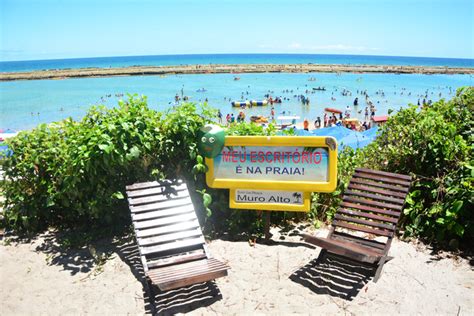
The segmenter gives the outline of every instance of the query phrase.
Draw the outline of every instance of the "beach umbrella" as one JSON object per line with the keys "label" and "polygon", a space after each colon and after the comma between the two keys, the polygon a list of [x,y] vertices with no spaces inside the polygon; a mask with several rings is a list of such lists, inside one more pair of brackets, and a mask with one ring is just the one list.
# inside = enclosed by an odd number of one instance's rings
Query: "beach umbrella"
{"label": "beach umbrella", "polygon": [[307,131],[303,129],[295,129],[295,135],[298,136],[314,136],[314,134],[313,134],[309,131]]}
{"label": "beach umbrella", "polygon": [[342,147],[346,147],[346,146],[350,147],[354,149],[362,148],[370,144],[373,140],[373,139],[366,137],[361,133],[353,131],[352,133],[338,140],[339,145]]}
{"label": "beach umbrella", "polygon": [[7,156],[12,154],[13,152],[10,150],[5,142],[5,139],[12,137],[17,135],[18,134],[14,131],[10,129],[6,129],[8,130],[2,130],[0,133],[0,158],[3,156]]}
{"label": "beach umbrella", "polygon": [[354,132],[353,131],[345,127],[341,126],[334,126],[330,127],[322,128],[315,130],[313,130],[312,133],[315,136],[332,136],[338,140],[338,141],[344,137],[345,137],[349,135]]}
{"label": "beach umbrella", "polygon": [[378,136],[377,133],[379,129],[378,130],[378,126],[375,126],[361,133],[364,135],[364,136],[373,140]]}
{"label": "beach umbrella", "polygon": [[4,156],[8,156],[12,154],[12,151],[10,150],[9,149],[5,142],[0,140],[0,159]]}
{"label": "beach umbrella", "polygon": [[[316,130],[308,131],[301,129],[294,128],[294,132],[296,136],[331,136],[335,138],[341,148],[348,146],[354,149],[361,148],[365,147],[372,142],[376,137],[371,135],[368,137],[361,132],[354,131],[341,126],[334,126],[332,127],[323,128]],[[277,134],[279,135],[283,135],[283,132]],[[371,133],[375,135],[376,131]]]}

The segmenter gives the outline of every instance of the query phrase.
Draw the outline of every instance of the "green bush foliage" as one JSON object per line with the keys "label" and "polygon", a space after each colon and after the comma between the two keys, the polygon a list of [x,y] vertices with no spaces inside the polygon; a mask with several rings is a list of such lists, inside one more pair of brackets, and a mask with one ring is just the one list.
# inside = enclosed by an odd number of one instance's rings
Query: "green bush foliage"
{"label": "green bush foliage", "polygon": [[241,122],[243,123],[233,124],[226,130],[226,135],[239,136],[270,136],[275,135],[277,130],[275,126],[271,123],[264,127],[262,125],[251,122]]}
{"label": "green bush foliage", "polygon": [[116,108],[108,109],[102,106],[91,108],[85,117],[79,122],[69,119],[48,125],[42,124],[33,130],[21,132],[7,143],[14,154],[1,160],[7,181],[2,182],[2,190],[6,200],[4,205],[7,225],[18,231],[37,231],[50,226],[69,228],[74,227],[107,227],[128,222],[129,216],[124,198],[124,186],[133,182],[166,177],[192,177],[191,171],[197,158],[196,139],[197,130],[215,116],[214,111],[205,107],[200,114],[195,104],[185,103],[165,114],[148,109],[146,97],[129,96],[128,101],[121,101]]}
{"label": "green bush foliage", "polygon": [[[124,194],[124,184],[167,177],[179,177],[187,179],[191,184],[191,189],[203,195],[204,207],[200,210],[208,215],[206,226],[209,231],[227,231],[232,235],[260,233],[263,225],[259,212],[228,209],[228,190],[217,190],[206,188],[203,173],[206,167],[197,152],[196,142],[198,129],[216,118],[216,111],[205,106],[201,109],[193,103],[182,104],[163,114],[149,109],[144,97],[131,96],[115,108],[93,107],[81,121],[66,120],[23,132],[7,142],[14,154],[1,160],[7,181],[0,184],[4,196],[7,224],[18,231],[36,231],[52,226],[61,228],[82,227],[111,227],[130,222]],[[330,194],[314,193],[312,209],[308,216],[316,225],[331,220],[340,202],[340,198],[355,168],[359,166],[413,175],[414,180],[401,223],[406,236],[416,236],[445,242],[474,240],[473,185],[474,171],[472,159],[473,137],[474,87],[459,90],[455,98],[448,101],[442,100],[420,110],[414,106],[398,111],[382,128],[376,141],[363,150],[343,149],[338,155],[338,183],[336,191]],[[271,123],[266,129],[252,123],[232,124],[227,131],[227,135],[275,135],[276,129]],[[277,224],[296,217],[295,213],[272,212],[272,222]]]}
{"label": "green bush foliage", "polygon": [[355,151],[347,149],[339,153],[338,168],[338,183],[337,190],[330,194],[313,194],[313,207],[310,215],[316,222],[331,219],[340,201],[340,194],[347,185],[351,175],[356,167],[365,167],[392,172],[413,175],[413,185],[407,200],[400,226],[406,236],[414,236],[442,242],[474,241],[473,183],[474,173],[472,152],[473,140],[474,87],[459,89],[457,95],[450,101],[441,100],[420,110],[415,106],[401,109],[380,129],[378,138],[370,145],[362,150]]}
{"label": "green bush foliage", "polygon": [[402,223],[407,236],[420,236],[441,241],[449,241],[453,239],[474,240],[473,183],[474,176],[472,151],[473,147],[473,139],[474,87],[458,89],[456,96],[450,101],[441,100],[419,110],[414,106],[401,110],[383,126],[381,134],[373,144],[364,153],[368,164],[385,170],[413,175],[415,180],[404,211],[405,216]]}

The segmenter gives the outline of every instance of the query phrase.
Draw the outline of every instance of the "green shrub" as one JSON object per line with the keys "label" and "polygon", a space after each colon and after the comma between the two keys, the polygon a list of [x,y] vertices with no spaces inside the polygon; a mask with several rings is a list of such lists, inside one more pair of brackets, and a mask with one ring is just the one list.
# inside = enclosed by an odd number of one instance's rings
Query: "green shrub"
{"label": "green shrub", "polygon": [[420,236],[441,241],[449,241],[453,239],[474,240],[473,185],[474,176],[472,151],[473,139],[474,87],[458,89],[456,97],[449,101],[441,100],[419,110],[414,106],[401,110],[386,123],[381,130],[381,134],[374,143],[365,150],[365,155],[368,165],[389,171],[414,175],[414,183],[408,198],[401,224],[405,229],[405,234],[409,236]]}
{"label": "green shrub", "polygon": [[127,223],[129,217],[124,196],[124,186],[133,182],[159,178],[180,176],[188,178],[192,177],[191,171],[197,156],[196,141],[198,128],[210,121],[210,117],[215,117],[214,112],[206,107],[198,114],[196,104],[187,103],[173,109],[165,115],[148,108],[146,97],[129,96],[128,101],[121,101],[117,108],[93,107],[81,121],[77,122],[70,119],[48,125],[43,124],[33,130],[21,132],[18,136],[9,140],[8,145],[14,154],[1,160],[7,181],[2,182],[2,190],[5,197],[5,216],[8,226],[19,231],[37,231],[50,226],[67,228],[80,227],[110,227],[122,223]]}
{"label": "green shrub", "polygon": [[260,124],[256,124],[252,122],[241,122],[243,123],[233,124],[226,130],[226,135],[239,136],[271,136],[276,134],[276,126],[271,123],[264,127]]}
{"label": "green shrub", "polygon": [[414,236],[444,242],[449,242],[455,240],[470,241],[474,240],[473,184],[474,172],[472,153],[473,140],[474,87],[458,90],[456,97],[449,101],[441,100],[420,110],[415,106],[399,110],[380,130],[378,139],[362,150],[355,151],[346,149],[338,153],[338,184],[335,192],[327,194],[314,193],[312,199],[312,209],[309,215],[316,225],[321,221],[331,220],[341,200],[341,195],[356,167],[364,167],[413,175],[413,183],[411,191],[408,197],[400,225],[406,236]]}
{"label": "green shrub", "polygon": [[191,171],[196,162],[198,154],[197,147],[197,133],[200,128],[206,124],[212,123],[217,114],[217,110],[210,108],[205,104],[200,106],[201,111],[198,113],[198,106],[193,103],[184,103],[170,111],[163,119],[156,132],[160,146],[160,152],[157,161],[159,161],[161,170],[169,177],[177,177],[181,178],[192,179],[192,175]]}
{"label": "green shrub", "polygon": [[[163,114],[147,108],[146,98],[133,96],[115,108],[93,107],[79,123],[70,119],[47,125],[43,124],[31,131],[22,132],[8,143],[14,154],[1,160],[7,181],[0,183],[5,200],[7,224],[18,231],[36,231],[51,226],[62,228],[81,227],[113,227],[130,220],[124,196],[124,184],[166,177],[183,177],[190,181],[192,192],[197,191],[204,193],[205,206],[199,211],[209,207],[206,227],[212,231],[227,231],[232,235],[261,233],[262,221],[258,211],[228,210],[228,190],[207,189],[202,172],[206,169],[196,147],[197,132],[200,127],[213,121],[216,111],[205,106],[200,111],[195,104],[185,103]],[[412,191],[409,195],[401,224],[407,236],[418,236],[442,241],[461,240],[474,240],[473,185],[474,171],[472,159],[473,135],[474,88],[460,89],[455,98],[447,102],[442,100],[420,110],[413,106],[399,111],[381,128],[379,138],[365,149],[355,151],[348,149],[340,151],[338,159],[338,182],[336,191],[330,194],[314,193],[312,197],[313,205],[308,217],[316,223],[331,220],[340,202],[340,196],[355,168],[359,166],[413,175],[414,179]],[[275,135],[276,129],[271,123],[266,129],[254,123],[240,123],[228,128],[227,135]],[[288,212],[272,212],[272,221],[277,224],[299,216]]]}

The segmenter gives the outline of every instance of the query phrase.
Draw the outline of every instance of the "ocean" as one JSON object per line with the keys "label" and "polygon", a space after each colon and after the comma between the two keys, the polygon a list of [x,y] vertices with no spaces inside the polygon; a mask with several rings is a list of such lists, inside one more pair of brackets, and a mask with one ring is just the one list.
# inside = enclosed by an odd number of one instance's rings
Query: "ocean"
{"label": "ocean", "polygon": [[[266,94],[281,97],[284,102],[274,105],[276,115],[295,115],[314,121],[318,116],[322,117],[325,107],[344,109],[349,106],[354,116],[363,119],[366,103],[361,91],[366,91],[377,110],[375,115],[385,115],[391,110],[395,111],[412,103],[452,97],[460,86],[473,86],[473,77],[469,75],[371,74],[299,73],[262,73],[258,74],[239,74],[240,80],[234,80],[235,74],[212,74],[91,78],[0,82],[0,129],[30,129],[41,123],[53,122],[69,117],[80,119],[91,105],[103,104],[112,108],[122,96],[128,93],[146,95],[151,108],[164,111],[172,107],[176,93],[188,96],[191,102],[201,103],[207,101],[212,106],[220,109],[223,114],[232,113],[237,114],[241,109],[231,107],[231,101],[246,100],[262,100]],[[0,62],[0,71],[21,71],[25,70],[92,67],[113,67],[133,65],[160,65],[213,63],[314,63],[418,65],[473,67],[473,60],[408,57],[322,55],[187,55],[177,56],[115,57],[103,58],[13,62]],[[270,116],[271,106],[263,106],[244,110],[248,117],[254,115]],[[299,94],[310,98],[310,105],[302,105],[298,98]],[[358,96],[359,106],[353,107],[353,101]],[[325,87],[326,91],[312,90],[318,87]]]}

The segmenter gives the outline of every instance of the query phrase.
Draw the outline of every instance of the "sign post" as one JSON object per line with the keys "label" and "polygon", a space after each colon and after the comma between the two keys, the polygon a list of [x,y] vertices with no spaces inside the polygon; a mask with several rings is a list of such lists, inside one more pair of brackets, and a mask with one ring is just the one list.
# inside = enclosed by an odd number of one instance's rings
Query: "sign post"
{"label": "sign post", "polygon": [[[331,192],[335,190],[337,182],[337,141],[332,137],[300,136],[226,136],[223,146],[218,154],[206,158],[207,169],[206,180],[208,186],[214,188],[230,188],[230,199],[229,204],[231,208],[280,211],[310,211],[310,192]],[[265,226],[265,234],[269,237],[269,221]],[[265,212],[265,221],[269,220],[269,212]]]}

